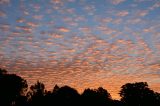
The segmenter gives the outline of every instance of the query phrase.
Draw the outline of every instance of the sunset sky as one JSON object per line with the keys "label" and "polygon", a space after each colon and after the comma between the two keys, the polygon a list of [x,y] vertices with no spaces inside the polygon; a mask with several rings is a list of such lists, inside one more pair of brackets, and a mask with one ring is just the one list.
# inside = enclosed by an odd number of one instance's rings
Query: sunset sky
{"label": "sunset sky", "polygon": [[153,90],[160,92],[160,0],[0,0],[0,68],[6,69],[11,73],[15,73],[21,76],[27,80],[29,84],[33,84],[38,80],[44,83],[47,89],[51,90],[55,84],[61,85],[68,85],[75,88],[80,92],[86,88],[96,88],[101,86],[108,90],[114,99],[119,99],[118,93],[122,85],[129,82],[146,81]]}

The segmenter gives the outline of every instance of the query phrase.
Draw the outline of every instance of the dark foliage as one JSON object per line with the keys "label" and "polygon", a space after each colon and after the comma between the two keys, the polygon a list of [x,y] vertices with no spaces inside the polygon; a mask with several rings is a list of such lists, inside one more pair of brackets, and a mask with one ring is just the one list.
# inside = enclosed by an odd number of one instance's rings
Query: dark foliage
{"label": "dark foliage", "polygon": [[10,105],[15,104],[16,100],[19,100],[17,99],[24,95],[27,90],[28,85],[27,84],[26,80],[25,80],[18,76],[14,74],[7,74],[7,71],[2,69],[0,69],[0,74],[1,72],[0,77],[0,106],[6,106]]}
{"label": "dark foliage", "polygon": [[29,103],[31,106],[38,106],[45,105],[44,102],[45,91],[45,87],[44,84],[38,81],[37,82],[36,84],[31,86],[29,91],[28,91],[27,95]]}
{"label": "dark foliage", "polygon": [[155,92],[149,88],[147,83],[145,82],[128,83],[122,86],[119,95],[120,93],[121,99],[119,100],[113,100],[109,92],[100,86],[98,89],[90,89],[90,88],[83,90],[85,91],[81,94],[78,93],[77,90],[68,86],[64,86],[60,87],[56,84],[52,91],[47,91],[44,84],[38,81],[37,82],[36,84],[32,85],[28,91],[29,92],[26,92],[28,87],[26,80],[14,74],[8,74],[6,70],[0,69],[0,106],[160,106],[160,93]]}
{"label": "dark foliage", "polygon": [[61,105],[65,105],[74,106],[78,104],[76,103],[81,103],[79,101],[80,95],[79,94],[75,89],[68,86],[66,86],[60,87],[60,88],[55,86],[53,91],[52,95],[54,98],[55,104],[58,105],[63,106]]}
{"label": "dark foliage", "polygon": [[83,105],[87,104],[88,105],[103,106],[109,105],[111,103],[111,99],[112,101],[110,94],[106,91],[108,90],[106,90],[101,87],[97,88],[99,89],[89,89],[89,88],[84,90],[84,91],[81,96]]}
{"label": "dark foliage", "polygon": [[145,82],[137,82],[135,83],[128,83],[122,86],[121,88],[122,88],[120,92],[120,96],[122,97],[121,100],[123,102],[128,106],[160,106],[160,100],[158,95],[160,94],[156,93],[147,86],[149,85]]}

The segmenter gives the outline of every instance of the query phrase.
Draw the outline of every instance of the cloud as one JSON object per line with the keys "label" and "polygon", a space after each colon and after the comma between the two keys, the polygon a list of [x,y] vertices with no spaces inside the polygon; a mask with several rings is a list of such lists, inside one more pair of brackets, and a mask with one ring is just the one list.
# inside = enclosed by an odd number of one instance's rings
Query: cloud
{"label": "cloud", "polygon": [[0,4],[6,4],[10,3],[10,0],[0,0]]}
{"label": "cloud", "polygon": [[26,24],[29,26],[34,28],[39,26],[37,23],[33,22],[27,22]]}
{"label": "cloud", "polygon": [[48,33],[48,35],[53,37],[54,38],[63,38],[63,35],[62,34],[54,33]]}
{"label": "cloud", "polygon": [[136,15],[139,16],[143,17],[147,15],[149,12],[148,10],[141,10],[137,12]]}
{"label": "cloud", "polygon": [[108,34],[108,35],[113,33],[117,31],[116,30],[108,27],[106,26],[98,26],[97,29],[101,31],[103,32],[101,33],[107,34]]}
{"label": "cloud", "polygon": [[61,32],[68,32],[71,31],[67,28],[63,27],[58,27],[60,28],[56,28]]}
{"label": "cloud", "polygon": [[108,23],[112,21],[113,19],[110,17],[106,17],[108,18],[97,19],[102,23]]}
{"label": "cloud", "polygon": [[111,0],[111,2],[112,4],[117,5],[126,1],[127,0]]}
{"label": "cloud", "polygon": [[123,17],[128,15],[130,13],[128,11],[124,10],[123,11],[119,11],[116,15],[117,16]]}
{"label": "cloud", "polygon": [[86,26],[87,27],[82,27],[78,29],[84,33],[90,33],[91,32],[91,28]]}
{"label": "cloud", "polygon": [[112,20],[112,23],[115,24],[119,24],[124,20],[121,18],[116,19]]}
{"label": "cloud", "polygon": [[52,3],[61,3],[61,0],[51,0]]}
{"label": "cloud", "polygon": [[15,21],[19,23],[24,23],[26,20],[24,18],[20,18]]}
{"label": "cloud", "polygon": [[0,30],[9,32],[10,30],[10,25],[8,24],[0,24]]}
{"label": "cloud", "polygon": [[127,20],[127,23],[132,24],[142,23],[144,21],[140,18],[135,18],[133,19]]}
{"label": "cloud", "polygon": [[153,0],[133,0],[136,2],[144,2],[149,1],[149,2]]}
{"label": "cloud", "polygon": [[18,31],[14,31],[13,30],[12,35],[21,35],[22,33]]}
{"label": "cloud", "polygon": [[33,31],[31,27],[27,26],[16,26],[16,29],[23,32],[27,33],[31,33]]}
{"label": "cloud", "polygon": [[42,20],[43,16],[44,15],[34,15],[33,18],[37,20]]}
{"label": "cloud", "polygon": [[153,10],[160,7],[160,2],[156,2],[155,4],[150,7],[149,6],[149,10]]}
{"label": "cloud", "polygon": [[2,11],[0,11],[0,17],[6,17],[6,13]]}

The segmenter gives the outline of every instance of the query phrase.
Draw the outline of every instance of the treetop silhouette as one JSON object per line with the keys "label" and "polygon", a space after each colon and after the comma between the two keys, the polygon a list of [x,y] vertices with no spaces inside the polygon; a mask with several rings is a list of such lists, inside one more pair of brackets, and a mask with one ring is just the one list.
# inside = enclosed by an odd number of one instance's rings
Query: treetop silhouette
{"label": "treetop silhouette", "polygon": [[160,102],[160,98],[158,101],[157,97],[157,93],[155,92],[149,88],[147,82],[137,82],[135,83],[128,83],[122,86],[121,88],[122,88],[120,92],[121,100],[121,101],[125,103],[129,106],[156,106],[160,105],[158,102]]}
{"label": "treetop silhouette", "polygon": [[0,69],[0,74],[1,72],[0,77],[0,99],[2,106],[5,105],[3,106],[8,105],[10,105],[14,103],[16,99],[25,94],[26,90],[27,92],[28,85],[26,81],[27,80],[25,80],[19,76],[18,76],[14,74],[7,74],[7,71],[2,69]]}
{"label": "treetop silhouette", "polygon": [[121,99],[119,100],[113,100],[109,92],[105,89],[101,87],[100,87],[96,89],[91,89],[89,88],[85,89],[83,93],[81,94],[78,93],[77,90],[69,86],[64,86],[60,87],[57,85],[55,85],[52,91],[46,91],[45,86],[42,82],[38,81],[33,85],[31,85],[29,90],[27,91],[28,86],[27,81],[22,78],[21,77],[14,74],[8,74],[6,70],[2,69],[0,69],[0,106],[88,106],[139,106],[160,106],[160,93],[154,91],[150,89],[147,83],[148,82],[142,82],[128,83],[122,86],[119,94],[120,94]]}

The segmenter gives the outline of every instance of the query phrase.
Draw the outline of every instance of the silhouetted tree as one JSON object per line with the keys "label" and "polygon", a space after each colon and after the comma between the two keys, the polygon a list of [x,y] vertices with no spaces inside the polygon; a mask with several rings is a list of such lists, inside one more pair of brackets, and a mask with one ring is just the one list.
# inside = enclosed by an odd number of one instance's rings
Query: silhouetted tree
{"label": "silhouetted tree", "polygon": [[123,102],[128,106],[156,106],[160,106],[156,104],[158,104],[158,101],[156,99],[156,95],[153,90],[152,91],[149,87],[148,89],[148,84],[145,82],[137,82],[135,83],[128,83],[122,86],[121,88],[122,88],[120,92],[120,96],[122,97],[121,100]]}
{"label": "silhouetted tree", "polygon": [[29,106],[28,99],[27,101],[27,96],[19,96],[15,101],[15,105],[13,106]]}
{"label": "silhouetted tree", "polygon": [[119,100],[112,100],[111,105],[112,106],[125,106],[125,104]]}
{"label": "silhouetted tree", "polygon": [[52,91],[46,91],[45,89],[45,85],[37,80],[37,83],[31,86],[26,96],[26,92],[28,87],[26,80],[22,79],[22,78],[14,74],[8,74],[6,70],[2,69],[0,69],[0,106],[88,106],[139,106],[160,106],[160,93],[155,92],[149,88],[147,83],[145,82],[128,83],[122,86],[120,92],[121,100],[112,100],[111,96],[108,92],[108,91],[101,87],[97,89],[85,89],[83,93],[80,95],[77,91],[77,90],[68,86],[64,86],[60,87],[57,84]]}
{"label": "silhouetted tree", "polygon": [[26,80],[25,80],[22,78],[14,74],[7,74],[7,71],[5,70],[0,70],[1,75],[0,76],[0,106],[9,106],[15,104],[15,100],[21,96],[26,94],[25,93],[27,90],[28,86]]}
{"label": "silhouetted tree", "polygon": [[82,101],[83,105],[90,105],[99,106],[103,106],[110,105],[111,104],[111,100],[112,100],[110,95],[107,90],[106,90],[101,87],[97,88],[99,89],[89,89],[89,88],[84,90],[84,91],[81,96],[82,97]]}
{"label": "silhouetted tree", "polygon": [[53,89],[53,93],[55,93],[61,88],[56,84]]}
{"label": "silhouetted tree", "polygon": [[36,84],[31,86],[29,92],[28,91],[27,95],[29,99],[30,105],[33,106],[43,106],[44,104],[45,89],[45,85],[42,83],[38,81],[37,82]]}
{"label": "silhouetted tree", "polygon": [[58,85],[55,85],[55,86],[52,91],[47,91],[45,97],[45,106],[53,106],[54,104],[54,106],[58,104],[59,100],[58,102],[59,99],[57,97],[57,93],[60,88]]}
{"label": "silhouetted tree", "polygon": [[160,93],[155,92],[155,97],[153,98],[155,102],[156,105],[154,106],[160,106]]}
{"label": "silhouetted tree", "polygon": [[0,67],[0,76],[2,76],[8,73],[7,72],[5,69],[1,69]]}
{"label": "silhouetted tree", "polygon": [[45,106],[55,106],[56,105],[55,102],[55,97],[54,97],[52,92],[50,91],[46,91],[44,99],[44,102]]}
{"label": "silhouetted tree", "polygon": [[68,86],[64,86],[59,88],[58,86],[55,86],[53,92],[54,97],[55,101],[55,104],[60,105],[58,106],[65,105],[70,106],[74,106],[78,105],[79,101],[79,97],[80,97],[79,93],[75,89]]}

